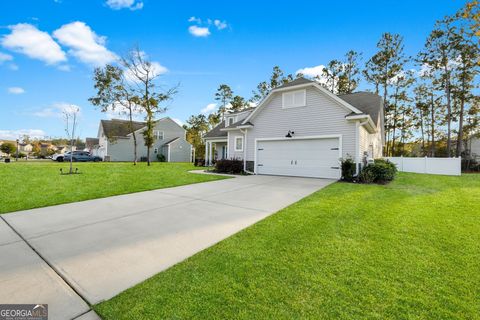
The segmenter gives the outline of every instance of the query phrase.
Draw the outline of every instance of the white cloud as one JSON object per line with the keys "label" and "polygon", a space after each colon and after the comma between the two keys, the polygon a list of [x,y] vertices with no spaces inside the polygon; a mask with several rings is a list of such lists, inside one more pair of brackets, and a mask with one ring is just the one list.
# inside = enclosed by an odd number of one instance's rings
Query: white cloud
{"label": "white cloud", "polygon": [[66,112],[70,113],[76,110],[80,110],[82,109],[78,106],[73,104],[62,102],[58,103],[54,103],[53,105],[43,109],[30,113],[30,115],[43,118],[62,118],[64,113]]}
{"label": "white cloud", "polygon": [[142,9],[144,5],[142,1],[132,0],[107,0],[105,4],[111,8],[111,9],[118,10],[122,9],[127,8],[133,11]]}
{"label": "white cloud", "polygon": [[202,22],[202,20],[201,19],[194,16],[193,16],[189,18],[188,21],[189,22],[194,22],[198,24],[201,24]]}
{"label": "white cloud", "polygon": [[12,61],[13,59],[13,57],[11,55],[0,52],[0,64],[2,64],[4,62],[8,61]]}
{"label": "white cloud", "polygon": [[206,37],[210,35],[210,32],[208,27],[201,27],[194,25],[190,26],[188,29],[189,33],[196,37]]}
{"label": "white cloud", "polygon": [[24,135],[28,135],[31,138],[36,139],[36,138],[40,139],[45,138],[46,134],[43,130],[39,129],[21,129],[17,130],[0,130],[0,139],[9,140],[15,140],[20,138]]}
{"label": "white cloud", "polygon": [[296,73],[297,74],[301,73],[302,74],[308,77],[319,77],[323,76],[323,71],[325,67],[324,65],[319,65],[317,66],[312,67],[308,67],[301,69],[297,70]]}
{"label": "white cloud", "polygon": [[117,56],[105,47],[106,38],[102,36],[98,36],[90,27],[83,22],[78,21],[66,24],[53,32],[54,37],[63,45],[70,47],[69,53],[81,61],[94,66],[102,66],[115,60],[116,60]]}
{"label": "white cloud", "polygon": [[221,21],[217,19],[214,20],[214,25],[216,26],[218,30],[222,30],[228,27],[228,23],[227,25],[226,21]]}
{"label": "white cloud", "polygon": [[11,87],[7,89],[10,94],[21,94],[25,93],[25,90],[23,88],[19,87]]}
{"label": "white cloud", "polygon": [[201,109],[201,113],[204,114],[209,114],[213,112],[216,108],[217,104],[215,103],[211,103],[209,104],[205,107],[206,108]]}
{"label": "white cloud", "polygon": [[324,68],[327,68],[323,65],[316,65],[318,66],[310,67],[306,67],[302,69],[297,70],[295,74],[302,74],[307,77],[312,78],[320,84],[324,86],[330,86],[330,82],[328,78],[324,75]]}
{"label": "white cloud", "polygon": [[65,52],[61,48],[52,38],[48,33],[39,30],[34,26],[29,24],[22,23],[7,27],[11,30],[10,34],[3,36],[0,42],[6,48],[26,55],[31,58],[40,60],[45,62],[48,64],[54,64],[65,61],[67,60]]}

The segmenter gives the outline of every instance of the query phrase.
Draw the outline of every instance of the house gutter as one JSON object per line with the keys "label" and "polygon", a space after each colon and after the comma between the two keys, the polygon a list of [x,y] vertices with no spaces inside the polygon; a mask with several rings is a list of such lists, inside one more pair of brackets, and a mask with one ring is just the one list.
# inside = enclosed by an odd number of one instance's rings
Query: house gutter
{"label": "house gutter", "polygon": [[359,137],[359,127],[369,123],[369,119],[368,118],[364,121],[362,122],[358,121],[354,123],[356,123],[355,137],[356,143],[355,147],[356,151],[356,158],[355,156],[356,162],[356,168],[355,172],[357,177],[359,174],[360,155],[359,154],[360,149],[359,142],[360,144]]}
{"label": "house gutter", "polygon": [[241,129],[240,130],[240,131],[243,135],[244,133],[244,149],[243,154],[244,152],[243,159],[243,168],[244,172],[251,174],[255,174],[254,173],[247,170],[246,162],[247,146],[247,138],[248,138],[247,134],[248,130],[246,128],[245,130]]}

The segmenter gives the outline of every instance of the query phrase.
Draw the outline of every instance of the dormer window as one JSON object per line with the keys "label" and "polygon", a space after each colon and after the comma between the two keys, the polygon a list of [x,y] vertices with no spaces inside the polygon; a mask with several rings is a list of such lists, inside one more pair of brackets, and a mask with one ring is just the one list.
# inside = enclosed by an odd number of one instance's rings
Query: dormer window
{"label": "dormer window", "polygon": [[231,118],[228,118],[228,126],[231,126],[234,122],[234,118],[233,117],[229,117]]}
{"label": "dormer window", "polygon": [[306,105],[306,90],[305,89],[301,90],[300,90],[285,92],[282,95],[282,108],[289,108],[302,107]]}

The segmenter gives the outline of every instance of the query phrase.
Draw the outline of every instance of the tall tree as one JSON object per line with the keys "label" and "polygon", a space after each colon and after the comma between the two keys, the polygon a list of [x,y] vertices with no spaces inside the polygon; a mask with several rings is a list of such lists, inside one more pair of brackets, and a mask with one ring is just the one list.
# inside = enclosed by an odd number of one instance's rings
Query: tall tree
{"label": "tall tree", "polygon": [[257,85],[257,89],[253,91],[253,95],[249,102],[258,102],[262,100],[269,94],[272,89],[281,85],[289,82],[293,80],[294,78],[292,74],[284,75],[284,73],[279,66],[274,66],[269,81],[262,81]]}
{"label": "tall tree", "polygon": [[141,108],[143,113],[145,114],[146,128],[143,132],[144,143],[147,148],[147,163],[150,167],[150,157],[151,149],[155,141],[154,132],[155,120],[155,116],[166,111],[166,107],[161,105],[167,101],[171,100],[173,96],[177,91],[176,87],[165,90],[159,87],[156,82],[160,74],[157,65],[148,60],[144,52],[137,47],[126,56],[121,59],[121,64],[131,81],[136,85],[134,90],[133,99],[133,103]]}
{"label": "tall tree", "polygon": [[414,90],[415,98],[414,121],[414,127],[420,130],[421,145],[422,151],[422,155],[426,155],[426,133],[427,135],[426,129],[428,120],[429,112],[429,93],[425,84],[422,83],[416,86]]}
{"label": "tall tree", "polygon": [[457,61],[458,65],[453,74],[456,84],[453,94],[459,105],[458,110],[458,129],[456,149],[456,156],[459,157],[462,151],[462,144],[464,137],[463,131],[465,115],[467,109],[467,105],[473,102],[474,96],[474,89],[478,88],[478,84],[475,80],[479,72],[479,65],[477,62],[480,56],[479,48],[477,44],[472,42],[463,28],[459,28],[458,30],[460,41],[457,48],[459,55]]}
{"label": "tall tree", "polygon": [[326,85],[329,90],[334,93],[338,93],[338,85],[339,77],[343,71],[343,63],[340,61],[335,59],[330,61],[329,62],[323,69],[323,77],[325,77],[327,81],[326,80]]}
{"label": "tall tree", "polygon": [[[470,29],[470,34],[477,39],[477,40],[480,45],[480,1],[476,0],[471,0],[466,3],[465,7],[460,10],[459,16],[467,21]],[[480,60],[476,61],[480,64]]]}
{"label": "tall tree", "polygon": [[[383,98],[385,109],[385,117],[389,118],[388,111],[389,106],[388,93],[389,84],[394,77],[403,69],[407,60],[404,53],[403,37],[398,34],[383,33],[377,45],[378,51],[367,61],[365,73],[363,74],[367,76],[367,80],[375,83],[376,87],[375,91],[379,93],[379,86],[383,87]],[[385,130],[385,135],[388,136],[388,130]]]}
{"label": "tall tree", "polygon": [[224,115],[226,111],[227,106],[231,101],[233,96],[233,92],[231,88],[227,85],[225,84],[221,84],[217,90],[215,94],[215,100],[220,102],[221,104],[219,111],[221,116],[221,120],[225,119],[224,118]]}
{"label": "tall tree", "polygon": [[[414,82],[414,76],[412,71],[400,71],[398,75],[395,78],[391,79],[392,87],[393,85],[392,102],[390,103],[391,109],[389,110],[391,113],[391,122],[392,140],[390,154],[394,157],[396,154],[398,122],[405,122],[405,115],[410,113],[410,109],[409,104],[411,100],[408,94],[409,89]],[[406,129],[407,128],[403,127],[402,135]]]}
{"label": "tall tree", "polygon": [[361,56],[362,55],[352,49],[345,54],[345,60],[343,64],[343,68],[338,80],[338,93],[342,94],[346,94],[351,93],[357,88],[360,81],[360,74],[359,61]]}
{"label": "tall tree", "polygon": [[451,156],[452,116],[452,70],[459,53],[458,52],[459,37],[455,30],[454,21],[452,17],[448,17],[436,23],[433,30],[430,34],[426,41],[424,49],[418,54],[418,60],[425,65],[432,69],[432,74],[435,78],[434,84],[443,89],[446,102],[446,115],[445,119],[447,126],[447,155]]}
{"label": "tall tree", "polygon": [[231,111],[235,112],[243,110],[246,106],[247,104],[244,98],[238,95],[235,95],[232,100],[231,103]]}
{"label": "tall tree", "polygon": [[203,159],[205,150],[203,139],[203,135],[211,128],[207,119],[205,115],[201,114],[199,115],[193,115],[186,121],[186,125],[183,126],[186,130],[186,137],[187,141],[193,145],[196,151],[196,156]]}
{"label": "tall tree", "polygon": [[70,164],[69,173],[73,175],[73,150],[75,143],[75,136],[78,125],[78,115],[80,111],[78,107],[72,106],[64,110],[63,113],[65,124],[65,132],[69,140],[70,146]]}
{"label": "tall tree", "polygon": [[119,66],[107,65],[102,68],[96,68],[94,71],[94,87],[97,91],[95,96],[88,99],[95,106],[99,107],[102,112],[118,111],[120,115],[124,115],[128,118],[127,126],[129,133],[132,134],[133,140],[133,149],[134,159],[133,164],[137,165],[137,138],[134,125],[133,126],[134,115],[141,108],[135,103],[140,100],[136,92],[137,84],[127,80],[125,77],[125,72]]}

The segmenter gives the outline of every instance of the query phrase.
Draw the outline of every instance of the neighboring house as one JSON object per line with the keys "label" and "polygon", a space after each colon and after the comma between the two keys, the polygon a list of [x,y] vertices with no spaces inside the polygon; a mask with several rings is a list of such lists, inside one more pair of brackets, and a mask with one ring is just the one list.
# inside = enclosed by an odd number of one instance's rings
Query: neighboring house
{"label": "neighboring house", "polygon": [[466,145],[466,149],[468,153],[468,157],[472,159],[479,160],[480,160],[480,134],[473,136],[467,140]]}
{"label": "neighboring house", "polygon": [[99,156],[99,139],[97,138],[86,138],[84,151],[88,151],[91,155],[95,156]]}
{"label": "neighboring house", "polygon": [[[191,162],[192,156],[192,145],[186,141],[186,130],[170,118],[166,117],[156,121],[154,128],[155,141],[150,153],[150,161],[157,161],[160,154],[164,156],[166,162]],[[116,119],[110,120],[101,120],[98,132],[98,141],[95,148],[97,155],[101,157],[106,161],[133,161],[134,157],[133,148],[134,143],[133,136],[129,127],[129,121]],[[147,148],[144,142],[143,133],[146,128],[146,122],[133,122],[133,128],[136,134],[137,146],[137,157],[139,161],[147,158]],[[91,141],[95,138],[86,138]]]}
{"label": "neighboring house", "polygon": [[225,120],[205,135],[206,151],[206,163],[211,164],[214,159],[243,159],[245,171],[264,174],[328,178],[341,178],[340,159],[350,158],[357,163],[357,171],[367,158],[381,158],[384,143],[383,114],[383,103],[381,97],[373,93],[361,92],[337,96],[314,82],[302,77],[272,90],[268,96],[255,108],[225,115]]}
{"label": "neighboring house", "polygon": [[25,153],[26,154],[30,154],[32,152],[33,148],[33,146],[29,143],[20,143],[19,146],[19,152]]}

